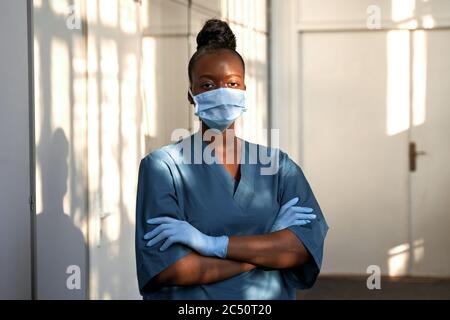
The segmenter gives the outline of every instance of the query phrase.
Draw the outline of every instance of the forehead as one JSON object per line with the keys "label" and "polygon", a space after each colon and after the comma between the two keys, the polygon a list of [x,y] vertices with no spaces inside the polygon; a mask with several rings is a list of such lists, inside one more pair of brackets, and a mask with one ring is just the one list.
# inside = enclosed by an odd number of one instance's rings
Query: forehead
{"label": "forehead", "polygon": [[222,77],[231,74],[242,75],[240,76],[244,77],[244,69],[241,61],[238,55],[228,50],[220,50],[216,51],[210,52],[204,54],[199,57],[194,66],[193,71],[193,77],[200,77],[203,75],[213,75],[217,77]]}

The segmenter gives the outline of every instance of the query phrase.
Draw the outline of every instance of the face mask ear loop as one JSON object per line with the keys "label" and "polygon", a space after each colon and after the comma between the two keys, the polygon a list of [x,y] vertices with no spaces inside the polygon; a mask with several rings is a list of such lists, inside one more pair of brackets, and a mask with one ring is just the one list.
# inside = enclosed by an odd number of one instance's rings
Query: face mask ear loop
{"label": "face mask ear loop", "polygon": [[189,86],[188,91],[194,103],[195,107],[195,115],[198,115],[198,106],[195,100],[194,96],[190,87]]}

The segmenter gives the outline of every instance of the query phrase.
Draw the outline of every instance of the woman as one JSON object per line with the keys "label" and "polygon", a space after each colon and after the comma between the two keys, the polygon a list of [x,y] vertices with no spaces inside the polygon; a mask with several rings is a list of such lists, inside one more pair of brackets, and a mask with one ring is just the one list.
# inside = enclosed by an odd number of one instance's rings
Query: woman
{"label": "woman", "polygon": [[[195,105],[196,113],[202,121],[202,130],[188,138],[153,152],[145,157],[140,164],[137,200],[136,239],[137,270],[140,292],[146,299],[296,299],[296,288],[310,288],[320,272],[324,241],[328,227],[311,189],[300,168],[284,152],[243,141],[234,135],[234,122],[245,110],[245,63],[236,50],[236,38],[226,22],[214,19],[207,21],[197,38],[198,47],[189,64],[189,101]],[[267,162],[261,161],[261,154],[270,155],[276,162],[277,170],[267,174]],[[209,162],[204,159],[208,153],[213,161]]]}

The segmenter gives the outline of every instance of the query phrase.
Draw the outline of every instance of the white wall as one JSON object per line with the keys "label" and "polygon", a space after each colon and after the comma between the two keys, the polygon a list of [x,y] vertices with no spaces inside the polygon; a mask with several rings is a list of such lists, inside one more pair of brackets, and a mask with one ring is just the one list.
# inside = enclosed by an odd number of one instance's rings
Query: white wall
{"label": "white wall", "polygon": [[23,0],[0,1],[0,41],[2,45],[0,55],[0,275],[0,299],[31,299],[31,275],[30,208],[28,204],[28,200],[30,193],[29,138],[29,87],[27,25],[27,1]]}

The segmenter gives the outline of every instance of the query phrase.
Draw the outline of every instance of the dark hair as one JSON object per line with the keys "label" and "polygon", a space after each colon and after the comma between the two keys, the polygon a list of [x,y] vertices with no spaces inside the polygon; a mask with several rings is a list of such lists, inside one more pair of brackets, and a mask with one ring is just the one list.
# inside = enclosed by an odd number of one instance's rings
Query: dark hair
{"label": "dark hair", "polygon": [[215,19],[209,19],[204,25],[202,29],[198,34],[196,39],[197,43],[197,50],[190,59],[188,70],[189,80],[192,81],[192,77],[191,74],[194,66],[197,61],[202,55],[220,50],[229,50],[238,56],[242,63],[245,73],[245,64],[243,58],[236,50],[236,37],[226,21]]}

